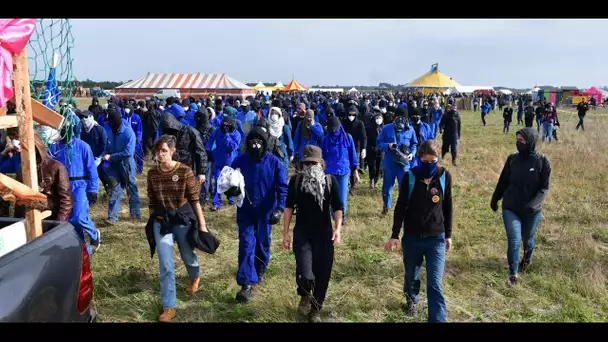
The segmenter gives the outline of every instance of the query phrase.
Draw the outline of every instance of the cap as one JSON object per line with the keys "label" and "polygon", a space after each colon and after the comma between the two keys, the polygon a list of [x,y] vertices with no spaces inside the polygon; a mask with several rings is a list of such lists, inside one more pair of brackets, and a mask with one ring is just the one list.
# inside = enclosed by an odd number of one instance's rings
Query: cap
{"label": "cap", "polygon": [[248,100],[244,100],[240,105],[241,106],[250,106],[250,102]]}
{"label": "cap", "polygon": [[302,162],[314,162],[321,163],[322,159],[322,152],[320,148],[316,146],[311,145],[307,145],[304,149],[302,155],[303,153],[303,157],[301,161]]}

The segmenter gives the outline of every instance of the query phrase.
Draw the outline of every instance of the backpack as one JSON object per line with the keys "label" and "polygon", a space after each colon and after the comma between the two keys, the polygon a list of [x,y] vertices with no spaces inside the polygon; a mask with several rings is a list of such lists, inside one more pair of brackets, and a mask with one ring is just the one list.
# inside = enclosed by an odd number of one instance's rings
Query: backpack
{"label": "backpack", "polygon": [[[412,170],[408,170],[408,203],[411,198],[415,184],[416,178]],[[440,177],[439,179],[442,192],[441,193],[441,199],[443,199],[444,192],[445,190],[445,186],[446,172],[444,171]]]}
{"label": "backpack", "polygon": [[[327,199],[331,202],[331,191],[333,180],[332,181],[332,176],[329,174],[325,174],[326,182],[325,190],[327,190],[329,195]],[[294,196],[296,199],[298,195],[300,190],[300,186],[302,178],[302,174],[298,173],[295,177],[295,185],[296,187]],[[296,207],[294,211],[294,215],[298,214],[297,213],[297,204]]]}

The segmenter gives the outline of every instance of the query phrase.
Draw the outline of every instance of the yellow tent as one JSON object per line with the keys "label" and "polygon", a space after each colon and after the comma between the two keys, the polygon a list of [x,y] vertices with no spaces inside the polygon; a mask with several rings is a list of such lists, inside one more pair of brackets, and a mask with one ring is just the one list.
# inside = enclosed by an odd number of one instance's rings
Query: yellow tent
{"label": "yellow tent", "polygon": [[438,71],[438,64],[433,64],[430,71],[419,77],[406,85],[407,88],[415,88],[422,89],[424,93],[434,92],[438,90],[443,90],[459,86],[461,85],[448,76]]}

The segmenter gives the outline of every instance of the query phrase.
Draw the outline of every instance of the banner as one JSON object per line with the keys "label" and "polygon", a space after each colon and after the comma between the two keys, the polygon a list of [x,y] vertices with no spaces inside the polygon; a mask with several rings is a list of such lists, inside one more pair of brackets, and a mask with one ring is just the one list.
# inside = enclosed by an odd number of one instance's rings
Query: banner
{"label": "banner", "polygon": [[582,102],[587,102],[587,97],[585,96],[572,96],[572,104],[575,105],[576,105]]}

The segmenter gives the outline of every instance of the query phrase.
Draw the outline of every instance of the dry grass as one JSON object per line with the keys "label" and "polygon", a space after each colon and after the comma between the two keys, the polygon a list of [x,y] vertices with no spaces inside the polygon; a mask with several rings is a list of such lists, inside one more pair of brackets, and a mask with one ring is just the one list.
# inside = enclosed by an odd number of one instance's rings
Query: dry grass
{"label": "dry grass", "polygon": [[[463,137],[460,143],[459,164],[457,168],[447,166],[454,175],[455,212],[454,247],[447,257],[444,291],[448,304],[448,317],[452,321],[606,321],[608,316],[608,203],[605,196],[607,189],[605,166],[608,162],[608,116],[593,111],[588,115],[586,132],[575,132],[576,115],[564,113],[560,116],[562,127],[559,143],[538,146],[552,161],[553,171],[550,194],[544,206],[544,216],[536,236],[537,246],[531,271],[523,275],[520,285],[513,289],[507,288],[506,237],[500,214],[490,211],[489,200],[507,155],[515,150],[513,133],[502,135],[502,119],[497,111],[488,116],[488,126],[482,128],[478,113],[463,112]],[[403,267],[400,253],[385,253],[382,248],[390,234],[392,215],[381,217],[381,198],[379,193],[369,194],[366,181],[349,201],[349,223],[344,227],[343,245],[336,249],[334,269],[325,307],[325,316],[329,321],[370,322],[402,322],[401,296]],[[201,266],[201,289],[193,298],[186,294],[186,271],[175,248],[179,321],[204,321],[292,322],[300,320],[295,313],[298,300],[295,289],[295,260],[293,252],[282,250],[280,228],[274,228],[271,260],[266,281],[253,301],[246,305],[237,304],[233,298],[239,288],[235,280],[237,264],[237,232],[234,207],[215,213],[207,213],[208,225],[223,243],[215,256],[198,253]],[[133,223],[128,221],[128,204],[124,201],[120,226],[108,227],[103,224],[107,211],[107,200],[102,199],[91,214],[102,233],[102,247],[93,259],[95,287],[95,305],[102,321],[125,322],[155,321],[160,309],[160,300],[157,256],[151,260],[144,230],[145,222]],[[147,200],[142,198],[142,216],[147,217]],[[140,176],[140,194],[145,195],[144,176]],[[410,321],[424,321],[427,313],[423,313]]]}

